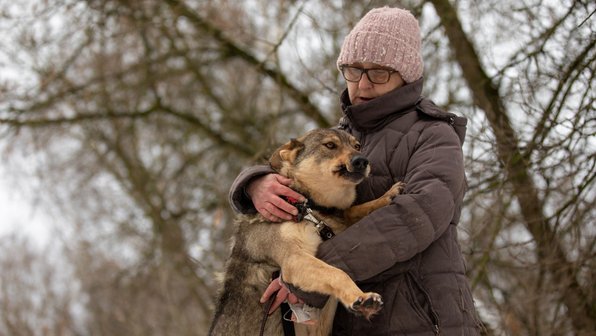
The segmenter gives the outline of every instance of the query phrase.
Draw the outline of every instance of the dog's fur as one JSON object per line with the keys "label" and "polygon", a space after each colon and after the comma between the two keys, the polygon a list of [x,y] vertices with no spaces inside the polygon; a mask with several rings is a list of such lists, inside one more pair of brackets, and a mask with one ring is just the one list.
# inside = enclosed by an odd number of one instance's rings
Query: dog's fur
{"label": "dog's fur", "polygon": [[[209,335],[258,335],[262,324],[264,307],[258,301],[267,287],[272,273],[280,269],[284,281],[305,291],[321,293],[332,296],[353,312],[367,319],[383,307],[379,294],[362,292],[346,273],[321,261],[315,257],[318,246],[322,241],[313,223],[305,220],[298,222],[270,223],[259,214],[250,216],[241,216],[237,222],[232,253],[227,263],[223,287]],[[314,210],[315,217],[325,222],[336,233],[343,231],[346,227],[374,210],[390,203],[391,199],[401,191],[401,184],[397,184],[379,199],[352,207],[356,195],[355,188],[370,172],[368,161],[360,155],[357,139],[343,131],[332,129],[316,129],[279,147],[271,157],[270,164],[279,173],[293,180],[291,187],[319,206],[338,209],[332,214]],[[295,325],[297,334],[326,335],[330,332],[337,301],[329,299],[317,326]],[[276,313],[267,320],[264,335],[283,335],[280,316]]]}

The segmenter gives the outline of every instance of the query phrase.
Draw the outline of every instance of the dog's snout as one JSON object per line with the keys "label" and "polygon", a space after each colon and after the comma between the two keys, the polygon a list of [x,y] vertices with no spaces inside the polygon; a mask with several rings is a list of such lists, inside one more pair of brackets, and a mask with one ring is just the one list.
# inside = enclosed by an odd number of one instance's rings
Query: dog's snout
{"label": "dog's snout", "polygon": [[354,170],[355,171],[361,172],[367,169],[369,163],[368,159],[362,156],[356,156],[352,158],[351,163],[352,166]]}

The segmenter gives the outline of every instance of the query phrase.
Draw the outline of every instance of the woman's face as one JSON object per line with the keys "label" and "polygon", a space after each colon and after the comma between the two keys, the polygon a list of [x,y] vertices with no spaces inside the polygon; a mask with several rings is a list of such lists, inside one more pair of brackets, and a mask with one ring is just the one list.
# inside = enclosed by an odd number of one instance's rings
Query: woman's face
{"label": "woman's face", "polygon": [[[383,84],[376,84],[371,82],[366,74],[363,73],[359,81],[356,82],[346,81],[349,97],[352,105],[357,105],[366,102],[383,95],[391,91],[404,85],[405,83],[398,72],[392,72],[388,82]],[[388,69],[376,64],[366,62],[368,63],[357,63],[351,64],[348,66],[366,69]]]}

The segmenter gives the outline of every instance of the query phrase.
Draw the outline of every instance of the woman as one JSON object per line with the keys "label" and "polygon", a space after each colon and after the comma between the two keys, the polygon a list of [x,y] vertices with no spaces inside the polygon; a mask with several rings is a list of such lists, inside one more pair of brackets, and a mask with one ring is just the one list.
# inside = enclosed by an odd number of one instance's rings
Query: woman
{"label": "woman", "polygon": [[[407,10],[385,7],[372,10],[363,17],[345,39],[336,64],[348,84],[340,98],[344,116],[338,126],[354,135],[362,145],[361,152],[371,161],[371,176],[359,185],[357,204],[380,197],[397,180],[407,184],[404,193],[394,198],[392,204],[374,212],[335,237],[321,244],[317,256],[324,261],[345,271],[363,290],[380,293],[385,304],[380,314],[367,321],[339,307],[334,320],[333,335],[479,335],[480,324],[475,309],[461,251],[457,239],[457,227],[466,186],[461,145],[464,141],[466,120],[441,110],[429,100],[420,96],[423,88],[420,29],[417,21]],[[290,220],[297,210],[282,199],[281,195],[301,199],[301,195],[288,188],[289,180],[274,173],[267,165],[246,169],[236,180],[230,192],[230,202],[237,211],[245,213],[258,212],[271,221]],[[276,299],[295,302],[299,299],[282,287]],[[275,280],[264,294],[263,301],[282,285]],[[308,303],[315,302],[316,295],[302,293],[301,298]]]}

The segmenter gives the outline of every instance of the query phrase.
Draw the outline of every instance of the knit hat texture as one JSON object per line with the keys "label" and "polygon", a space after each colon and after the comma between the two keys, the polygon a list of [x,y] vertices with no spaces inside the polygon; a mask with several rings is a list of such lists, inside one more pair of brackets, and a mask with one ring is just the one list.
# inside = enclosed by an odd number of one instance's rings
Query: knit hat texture
{"label": "knit hat texture", "polygon": [[371,10],[360,20],[344,40],[337,62],[338,69],[342,64],[348,64],[370,62],[397,70],[406,83],[414,82],[423,76],[423,63],[421,53],[421,43],[420,30],[417,19],[407,10],[396,8],[384,7]]}

